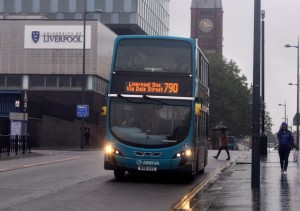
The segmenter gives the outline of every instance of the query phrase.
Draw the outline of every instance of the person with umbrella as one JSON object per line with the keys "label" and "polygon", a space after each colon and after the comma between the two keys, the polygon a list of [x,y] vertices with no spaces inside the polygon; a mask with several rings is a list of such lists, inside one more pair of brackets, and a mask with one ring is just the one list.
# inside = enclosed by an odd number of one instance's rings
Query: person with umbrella
{"label": "person with umbrella", "polygon": [[230,160],[230,154],[228,148],[228,137],[226,131],[227,127],[224,125],[219,125],[213,130],[220,130],[219,141],[219,150],[216,156],[212,156],[217,159],[218,159],[218,157],[223,149],[226,150],[228,156],[227,160]]}

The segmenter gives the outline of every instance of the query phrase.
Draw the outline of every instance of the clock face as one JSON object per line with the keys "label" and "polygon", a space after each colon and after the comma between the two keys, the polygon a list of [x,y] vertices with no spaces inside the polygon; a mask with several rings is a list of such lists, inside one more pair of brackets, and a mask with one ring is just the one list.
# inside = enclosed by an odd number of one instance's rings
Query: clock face
{"label": "clock face", "polygon": [[206,19],[202,19],[199,23],[199,27],[202,32],[206,32],[206,33],[211,31],[213,28],[213,23],[210,19],[204,18]]}

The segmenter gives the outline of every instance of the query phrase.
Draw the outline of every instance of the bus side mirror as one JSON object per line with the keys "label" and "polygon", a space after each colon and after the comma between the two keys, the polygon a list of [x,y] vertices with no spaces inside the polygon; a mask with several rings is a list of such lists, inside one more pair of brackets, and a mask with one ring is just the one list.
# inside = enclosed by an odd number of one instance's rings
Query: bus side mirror
{"label": "bus side mirror", "polygon": [[195,103],[195,115],[197,116],[201,115],[201,109],[202,107],[200,103]]}
{"label": "bus side mirror", "polygon": [[107,114],[107,106],[102,106],[101,110],[101,114],[99,115],[104,116]]}

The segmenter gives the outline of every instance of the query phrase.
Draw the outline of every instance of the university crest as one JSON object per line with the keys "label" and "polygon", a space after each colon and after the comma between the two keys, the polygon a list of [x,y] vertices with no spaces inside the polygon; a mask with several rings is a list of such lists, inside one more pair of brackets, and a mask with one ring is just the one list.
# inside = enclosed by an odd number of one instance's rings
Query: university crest
{"label": "university crest", "polygon": [[36,44],[38,41],[40,36],[40,32],[38,31],[32,31],[32,39]]}

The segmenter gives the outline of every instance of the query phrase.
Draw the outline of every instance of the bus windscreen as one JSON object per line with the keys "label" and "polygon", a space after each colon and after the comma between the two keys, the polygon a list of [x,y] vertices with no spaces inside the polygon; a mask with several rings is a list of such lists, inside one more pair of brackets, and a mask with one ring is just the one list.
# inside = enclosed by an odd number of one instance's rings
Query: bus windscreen
{"label": "bus windscreen", "polygon": [[191,45],[187,42],[176,40],[150,39],[123,39],[118,44],[114,70],[117,71],[128,71],[151,72],[164,72],[187,73],[191,73],[192,62],[192,49]]}

